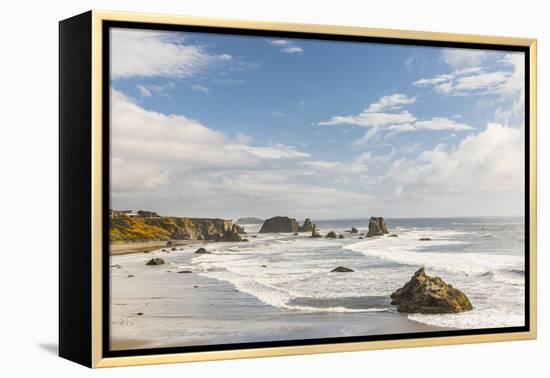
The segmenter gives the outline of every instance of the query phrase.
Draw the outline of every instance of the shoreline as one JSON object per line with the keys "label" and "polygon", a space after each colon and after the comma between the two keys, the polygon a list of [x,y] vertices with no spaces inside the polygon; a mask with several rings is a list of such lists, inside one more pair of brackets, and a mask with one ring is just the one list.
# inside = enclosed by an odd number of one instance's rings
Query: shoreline
{"label": "shoreline", "polygon": [[[115,243],[115,251],[111,255],[111,338],[113,350],[171,347],[339,338],[355,336],[398,335],[447,331],[452,335],[454,330],[513,326],[523,324],[522,302],[512,298],[523,298],[522,277],[506,268],[520,259],[518,255],[501,253],[501,246],[516,243],[523,235],[518,227],[507,224],[481,227],[478,223],[456,224],[450,221],[443,225],[430,223],[394,224],[399,237],[360,240],[359,234],[345,233],[353,226],[364,230],[366,224],[324,224],[323,231],[334,230],[346,237],[342,239],[312,239],[305,234],[278,233],[269,236],[249,230],[250,243],[215,242],[200,240],[181,240],[174,252],[164,241],[140,243]],[[444,278],[445,282],[462,290],[471,300],[475,309],[458,314],[431,315],[398,313],[389,296],[392,292],[406,284],[426,259],[430,259],[428,271],[431,276]],[[489,295],[509,295],[512,299],[501,305],[484,299]],[[352,268],[354,272],[350,275],[331,272],[336,265]],[[463,261],[467,256],[467,274],[454,268],[455,261]],[[156,266],[145,265],[153,257],[162,257],[164,264]],[[476,243],[479,253],[465,255],[472,243]],[[194,252],[202,246],[211,254],[199,255]],[[149,254],[137,254],[145,249],[154,250]],[[431,241],[420,241],[428,235]],[[488,231],[495,237],[486,237]]]}
{"label": "shoreline", "polygon": [[[314,312],[312,313],[298,313],[275,316],[261,320],[253,319],[248,325],[248,330],[242,329],[243,333],[229,336],[205,336],[201,338],[188,338],[184,336],[175,336],[166,341],[161,339],[134,338],[115,336],[111,336],[110,341],[111,350],[117,351],[164,347],[179,347],[225,345],[262,342],[271,343],[293,341],[310,340],[312,345],[318,339],[364,336],[388,336],[395,335],[396,340],[407,334],[437,332],[459,330],[452,328],[447,328],[429,325],[409,319],[406,314],[388,312],[372,313],[342,313]],[[200,320],[194,319],[186,324],[191,329],[194,323],[198,324]],[[254,335],[250,333],[251,329],[257,331]],[[349,330],[354,330],[352,334]]]}
{"label": "shoreline", "polygon": [[136,242],[109,242],[109,255],[111,256],[124,255],[138,253],[148,253],[162,248],[169,249],[180,246],[190,246],[196,243],[205,243],[205,241],[199,240],[169,240],[173,243],[169,247],[167,244],[168,240],[160,240],[158,241]]}
{"label": "shoreline", "polygon": [[[165,255],[160,251],[141,257],[135,254],[115,255],[113,262],[122,265],[117,269],[111,269],[112,284],[111,305],[111,328],[110,343],[112,350],[132,350],[148,348],[212,345],[259,342],[270,342],[328,338],[433,332],[453,329],[429,325],[409,319],[408,315],[390,311],[374,312],[340,312],[291,310],[272,306],[261,301],[253,295],[237,290],[233,284],[203,275],[201,271],[192,265],[190,260],[196,257],[189,243],[186,249],[171,253],[178,258],[179,262],[168,261],[163,266],[145,267],[144,263],[151,257]],[[203,241],[195,242],[197,248],[207,244]],[[187,274],[179,274],[178,270],[192,270]],[[247,321],[243,322],[245,314]]]}

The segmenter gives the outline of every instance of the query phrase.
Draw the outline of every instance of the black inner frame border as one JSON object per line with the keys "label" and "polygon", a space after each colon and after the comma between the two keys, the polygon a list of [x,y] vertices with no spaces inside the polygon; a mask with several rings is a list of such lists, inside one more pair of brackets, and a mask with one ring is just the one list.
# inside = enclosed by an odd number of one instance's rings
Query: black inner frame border
{"label": "black inner frame border", "polygon": [[[103,20],[102,25],[102,143],[102,174],[103,178],[102,225],[103,230],[102,251],[102,344],[102,358],[135,356],[247,349],[315,345],[325,345],[360,342],[459,336],[498,334],[530,331],[530,156],[530,50],[528,46],[507,45],[461,42],[452,42],[411,39],[325,34],[319,33],[261,30],[220,27],[185,25],[171,25],[155,23]],[[525,168],[524,198],[525,244],[524,254],[525,272],[525,326],[425,332],[325,338],[285,340],[224,344],[133,349],[110,351],[110,285],[109,262],[109,225],[110,183],[110,47],[109,32],[110,28],[119,28],[190,32],[227,35],[306,39],[318,40],[427,47],[439,47],[524,52],[525,80]]]}

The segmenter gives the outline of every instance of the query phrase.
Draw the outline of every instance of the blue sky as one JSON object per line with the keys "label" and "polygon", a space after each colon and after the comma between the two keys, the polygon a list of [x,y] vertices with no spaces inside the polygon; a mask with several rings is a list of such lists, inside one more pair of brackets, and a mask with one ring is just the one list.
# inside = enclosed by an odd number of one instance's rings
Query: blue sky
{"label": "blue sky", "polygon": [[516,53],[409,46],[207,34],[114,29],[111,39],[112,135],[112,201],[115,208],[147,208],[171,215],[224,217],[289,215],[302,219],[306,217],[321,219],[378,215],[407,216],[519,215],[523,207],[523,54]]}

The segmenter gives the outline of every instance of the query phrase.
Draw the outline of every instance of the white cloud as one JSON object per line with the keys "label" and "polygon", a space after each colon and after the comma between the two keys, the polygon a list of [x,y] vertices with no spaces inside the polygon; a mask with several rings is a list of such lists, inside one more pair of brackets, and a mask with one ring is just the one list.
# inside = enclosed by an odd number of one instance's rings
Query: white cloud
{"label": "white cloud", "polygon": [[450,48],[442,50],[442,58],[444,62],[453,68],[457,69],[466,68],[477,66],[481,64],[491,56],[491,52],[485,50],[467,49]]}
{"label": "white cloud", "polygon": [[435,88],[436,92],[439,93],[447,94],[452,92],[454,88],[452,83],[450,82],[446,82],[436,85]]}
{"label": "white cloud", "polygon": [[443,74],[441,75],[436,75],[435,77],[431,78],[426,78],[418,80],[412,83],[413,85],[418,86],[436,85],[450,81],[454,76],[449,74]]}
{"label": "white cloud", "polygon": [[418,58],[418,54],[416,53],[414,53],[406,58],[404,62],[404,66],[405,66],[407,70],[410,70],[415,62]]}
{"label": "white cloud", "polygon": [[277,39],[279,40],[268,40],[269,43],[275,46],[278,46],[283,47],[291,45],[291,42],[287,40]]}
{"label": "white cloud", "polygon": [[485,191],[522,190],[523,186],[524,164],[524,141],[522,129],[507,127],[491,122],[482,132],[467,136],[456,147],[449,149],[444,145],[440,145],[432,150],[425,151],[416,158],[411,160],[401,159],[393,163],[388,175],[391,179],[397,192],[405,192],[423,195],[427,192],[474,192]]}
{"label": "white cloud", "polygon": [[414,131],[415,129],[415,125],[412,123],[404,123],[402,124],[394,124],[387,127],[387,131],[388,130],[396,132],[409,131]]}
{"label": "white cloud", "polygon": [[300,46],[296,45],[293,41],[282,39],[277,39],[273,40],[267,40],[268,43],[279,48],[279,51],[286,53],[294,54],[295,53],[302,53],[304,50]]}
{"label": "white cloud", "polygon": [[433,131],[449,130],[460,131],[475,130],[475,128],[464,123],[455,122],[455,120],[444,117],[435,117],[428,120],[417,121],[413,123],[406,123],[387,126],[385,129],[389,131],[385,137],[390,138],[402,132],[407,132],[425,130],[435,130]]}
{"label": "white cloud", "polygon": [[149,190],[169,184],[170,180],[169,173],[155,165],[148,164],[145,162],[140,162],[128,161],[120,157],[111,158],[111,186],[114,190],[115,194],[122,192],[131,192],[139,188],[143,190]]}
{"label": "white cloud", "polygon": [[[477,67],[472,67],[460,69],[457,69],[452,73],[451,78],[454,76],[459,76],[477,73],[482,71],[482,69],[483,68],[475,66]],[[446,75],[441,75],[444,76]]]}
{"label": "white cloud", "polygon": [[523,53],[508,53],[499,63],[513,68],[512,73],[507,81],[501,85],[500,90],[503,94],[513,95],[519,93],[523,93],[525,89],[525,57]]}
{"label": "white cloud", "polygon": [[182,175],[189,175],[195,172],[229,169],[248,169],[265,167],[266,161],[307,158],[309,154],[299,151],[292,147],[281,144],[270,146],[250,146],[251,138],[241,133],[232,139],[221,133],[204,126],[199,122],[181,115],[168,115],[143,109],[121,91],[111,90],[111,117],[112,121],[111,148],[113,171],[113,192],[141,191],[165,185],[181,180]]}
{"label": "white cloud", "polygon": [[[403,105],[407,105],[415,103],[417,97],[409,97],[403,94],[395,94],[382,97],[379,101],[370,104],[368,108],[358,115],[350,116],[333,116],[327,121],[323,121],[316,124],[321,125],[353,125],[370,128],[361,137],[353,142],[353,145],[358,146],[364,145],[377,136],[379,132],[384,131],[388,132],[385,137],[391,137],[401,132],[406,132],[422,130],[453,130],[457,131],[474,130],[472,126],[443,117],[436,117],[425,120],[418,120],[413,114],[406,110],[400,110]],[[379,111],[386,110],[386,112]]]}
{"label": "white cloud", "polygon": [[258,157],[264,159],[289,159],[309,157],[310,155],[307,153],[296,151],[294,148],[280,144],[270,147],[254,147],[246,145],[241,144],[237,145],[228,146],[227,149],[232,150],[240,150],[245,151],[253,156]]}
{"label": "white cloud", "polygon": [[286,114],[283,112],[278,111],[274,111],[271,113],[272,117],[277,118],[281,118],[286,117]]}
{"label": "white cloud", "polygon": [[354,125],[366,127],[373,127],[382,126],[390,124],[402,123],[415,121],[416,119],[412,114],[405,110],[398,113],[392,113],[384,112],[384,110],[395,110],[399,109],[404,105],[412,104],[416,101],[416,97],[409,97],[406,95],[397,93],[390,95],[381,97],[378,101],[370,104],[369,107],[359,114],[354,116],[333,116],[327,121],[318,122],[317,125]]}
{"label": "white cloud", "polygon": [[169,82],[162,85],[148,84],[150,85],[136,85],[136,89],[137,89],[139,94],[141,98],[151,97],[156,94],[163,96],[167,96],[167,91],[171,89],[175,88],[175,84],[173,82]]}
{"label": "white cloud", "polygon": [[[429,78],[423,78],[415,81],[411,84],[420,87],[432,87],[436,93],[456,96],[490,94],[509,96],[516,96],[524,89],[524,53],[510,53],[499,59],[499,55],[492,53],[479,51],[449,50],[444,50],[442,54],[445,60],[454,70],[445,74],[439,74]],[[491,65],[484,68],[473,64],[479,64],[487,60],[491,58]],[[493,67],[499,66],[500,70]],[[454,57],[454,61],[449,57]]]}
{"label": "white cloud", "polygon": [[181,78],[191,76],[201,71],[209,64],[216,61],[226,61],[232,59],[229,54],[215,55],[209,54],[205,49],[199,46],[183,43],[181,39],[181,33],[171,32],[162,32],[113,28],[111,32],[111,74],[113,79],[127,78],[135,76],[148,77],[160,76]]}
{"label": "white cloud", "polygon": [[377,112],[373,113],[367,110],[355,116],[333,116],[327,121],[319,122],[318,125],[355,125],[367,127],[374,126],[381,126],[390,124],[410,122],[417,120],[409,111],[403,111],[399,113],[381,113]]}
{"label": "white cloud", "polygon": [[192,89],[199,92],[205,93],[209,93],[210,91],[210,89],[204,86],[197,84],[195,84],[191,86]]}
{"label": "white cloud", "polygon": [[[311,158],[310,154],[280,143],[266,146],[252,145],[252,139],[247,135],[237,134],[234,139],[203,125],[198,121],[181,115],[168,115],[144,109],[132,99],[118,91],[112,89],[111,96],[111,168],[111,191],[113,206],[128,208],[150,208],[167,215],[233,217],[237,211],[239,215],[261,210],[260,216],[272,216],[278,214],[286,214],[298,217],[319,217],[326,213],[336,216],[345,216],[349,211],[349,203],[353,203],[358,208],[371,208],[373,197],[345,186],[356,185],[366,179],[367,161],[374,161],[371,155],[365,154],[346,162],[308,162]],[[332,164],[334,170],[322,169]]]}
{"label": "white cloud", "polygon": [[337,174],[345,174],[358,175],[366,173],[369,169],[367,162],[376,163],[376,159],[371,152],[361,154],[352,160],[346,161],[327,161],[313,160],[300,162],[300,164],[305,166],[318,172],[323,172]]}
{"label": "white cloud", "polygon": [[409,97],[404,94],[397,93],[392,95],[384,96],[378,100],[380,101],[373,103],[371,103],[367,111],[368,112],[380,112],[387,109],[396,109],[400,108],[404,105],[412,104],[416,102],[416,97]]}
{"label": "white cloud", "polygon": [[146,86],[142,85],[137,85],[136,87],[138,90],[141,97],[152,97],[152,93],[151,92]]}
{"label": "white cloud", "polygon": [[376,126],[371,128],[363,134],[363,136],[355,140],[352,144],[356,147],[361,146],[366,144],[371,140],[375,138],[378,133],[380,129],[378,126]]}
{"label": "white cloud", "polygon": [[418,121],[414,123],[414,128],[417,129],[440,130],[453,130],[457,131],[474,130],[475,128],[466,124],[457,122],[457,121],[443,117],[435,117],[429,120]]}
{"label": "white cloud", "polygon": [[457,91],[477,90],[478,89],[492,92],[498,90],[500,86],[504,83],[509,80],[510,75],[508,72],[498,71],[493,72],[485,73],[480,73],[469,76],[461,77],[457,79],[454,88]]}

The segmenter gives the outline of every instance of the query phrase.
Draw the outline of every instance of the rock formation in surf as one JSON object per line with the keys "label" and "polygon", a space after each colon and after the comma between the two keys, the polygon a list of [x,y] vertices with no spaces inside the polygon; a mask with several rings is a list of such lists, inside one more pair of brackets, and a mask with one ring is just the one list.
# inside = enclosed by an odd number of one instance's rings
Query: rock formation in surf
{"label": "rock formation in surf", "polygon": [[152,266],[161,265],[165,263],[163,259],[161,258],[153,258],[147,262],[146,265]]}
{"label": "rock formation in surf", "polygon": [[309,218],[306,218],[302,226],[300,226],[294,218],[290,218],[285,216],[278,216],[265,220],[260,230],[260,233],[286,233],[307,232],[311,232],[313,229],[313,224]]}
{"label": "rock formation in surf", "polygon": [[260,230],[260,233],[293,233],[299,231],[300,227],[294,218],[290,218],[285,216],[278,216],[265,220]]}
{"label": "rock formation in surf", "polygon": [[352,269],[341,266],[340,266],[330,271],[333,272],[337,272],[341,273],[350,272],[355,272]]}
{"label": "rock formation in surf", "polygon": [[337,238],[337,236],[335,232],[333,231],[331,231],[327,233],[325,237],[328,238]]}
{"label": "rock formation in surf", "polygon": [[456,313],[471,310],[474,308],[465,294],[451,285],[446,283],[440,277],[431,277],[425,274],[424,268],[420,268],[404,286],[391,294],[392,301],[391,305],[397,305],[398,312],[409,313],[439,314],[446,313]]}
{"label": "rock formation in surf", "polygon": [[300,227],[299,232],[311,232],[313,228],[313,224],[309,218],[306,218],[302,226]]}
{"label": "rock formation in surf", "polygon": [[311,238],[320,238],[322,237],[320,233],[317,231],[317,227],[316,224],[314,224],[312,225]]}
{"label": "rock formation in surf", "polygon": [[369,229],[366,237],[381,236],[390,232],[388,230],[384,220],[383,217],[371,217],[369,223]]}

